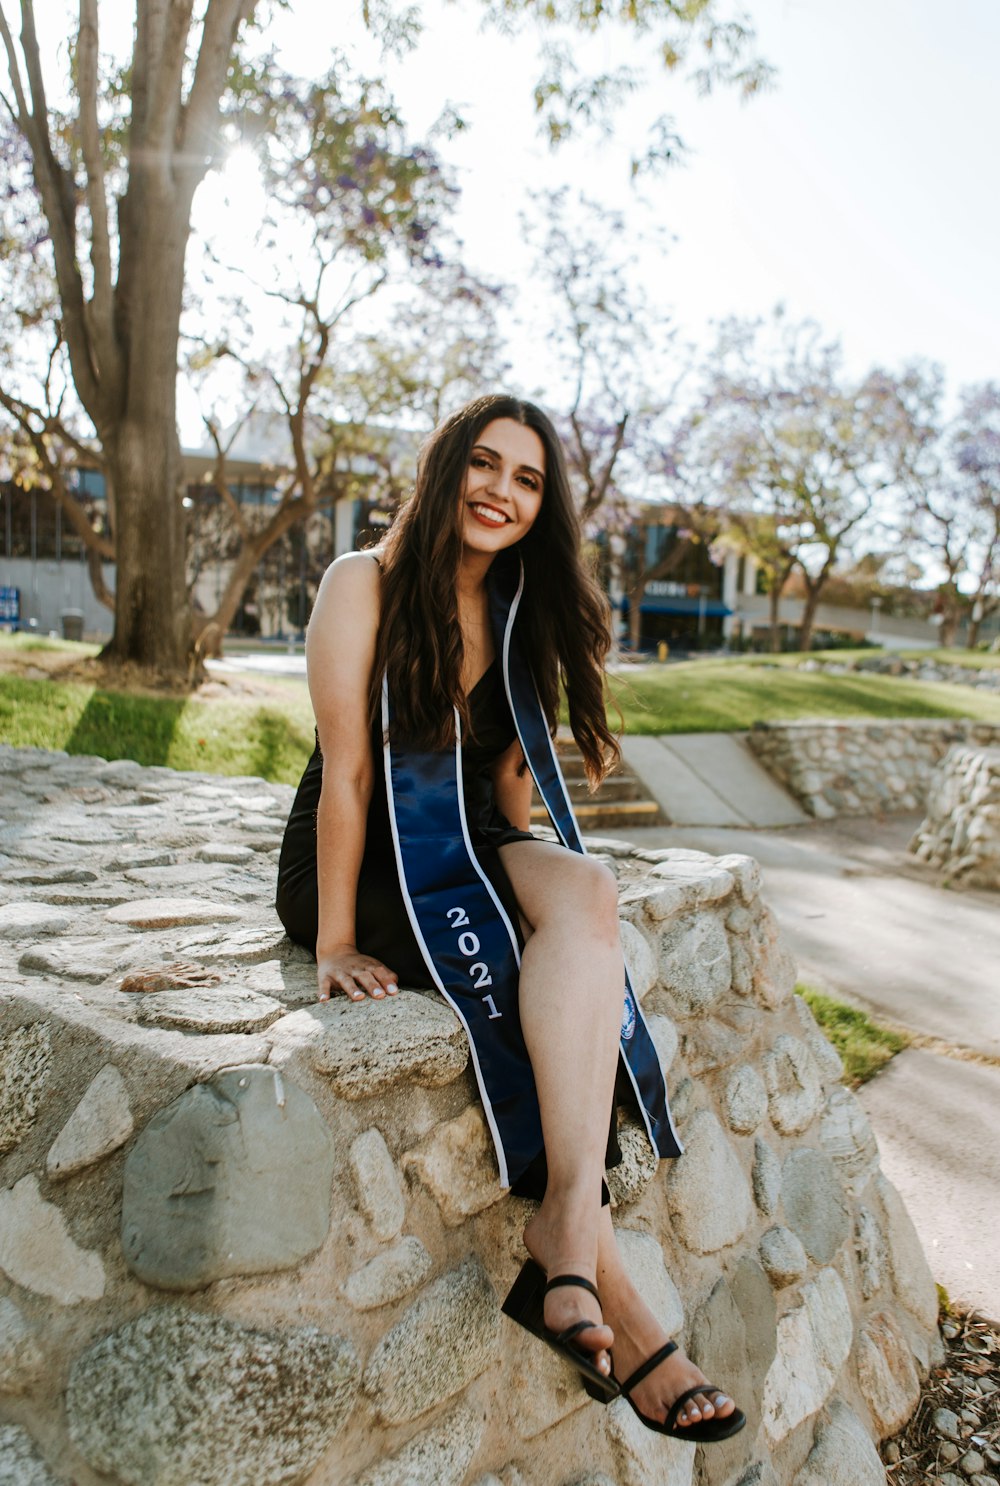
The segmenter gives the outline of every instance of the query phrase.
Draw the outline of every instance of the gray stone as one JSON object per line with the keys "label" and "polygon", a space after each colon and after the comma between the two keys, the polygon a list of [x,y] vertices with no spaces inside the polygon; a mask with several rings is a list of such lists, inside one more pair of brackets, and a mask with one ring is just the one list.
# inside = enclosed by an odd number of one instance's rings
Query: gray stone
{"label": "gray stone", "polygon": [[903,1428],[918,1403],[920,1396],[920,1382],[906,1338],[891,1314],[883,1311],[866,1319],[858,1339],[856,1353],[858,1380],[880,1439],[888,1438]]}
{"label": "gray stone", "polygon": [[28,901],[0,904],[0,938],[21,939],[42,935],[59,933],[71,926],[71,919],[63,910],[44,903]]}
{"label": "gray stone", "polygon": [[690,1016],[705,1009],[729,990],[731,979],[731,957],[730,944],[723,922],[715,914],[706,913],[693,917],[686,917],[661,933],[659,959],[660,979],[679,1015]]}
{"label": "gray stone", "polygon": [[351,1304],[359,1311],[371,1310],[399,1300],[411,1292],[426,1279],[432,1268],[432,1260],[424,1245],[415,1236],[406,1236],[390,1249],[379,1253],[360,1269],[350,1276],[344,1286],[344,1292]]}
{"label": "gray stone", "polygon": [[814,1445],[802,1469],[795,1477],[794,1486],[885,1486],[886,1474],[874,1444],[857,1415],[842,1400],[836,1399],[831,1402],[828,1421],[817,1429]]}
{"label": "gray stone", "polygon": [[589,1401],[588,1396],[581,1387],[579,1373],[567,1362],[557,1357],[545,1346],[518,1343],[516,1366],[508,1369],[503,1386],[514,1428],[522,1440],[533,1440],[540,1435],[544,1436],[570,1414],[584,1408]]}
{"label": "gray stone", "polygon": [[781,1197],[782,1168],[780,1160],[768,1143],[759,1137],[754,1142],[754,1160],[752,1170],[752,1183],[754,1200],[761,1213],[767,1217],[773,1217],[777,1213]]}
{"label": "gray stone", "polygon": [[225,1276],[271,1272],[295,1265],[322,1244],[328,1230],[333,1151],[327,1126],[309,1096],[269,1065],[229,1068],[184,1093],[154,1117],[140,1134],[125,1163],[122,1215],[122,1245],[128,1267],[145,1282],[170,1290],[193,1290]]}
{"label": "gray stone", "polygon": [[811,1053],[822,1078],[827,1081],[838,1082],[843,1078],[843,1066],[840,1056],[821,1031],[809,1006],[801,996],[795,995],[794,999],[799,1020],[805,1042]]}
{"label": "gray stone", "polygon": [[859,1195],[878,1166],[878,1150],[873,1130],[863,1107],[855,1095],[845,1088],[837,1088],[832,1092],[825,1105],[819,1127],[820,1142],[824,1150],[832,1157],[843,1185],[851,1195]]}
{"label": "gray stone", "polygon": [[743,1064],[731,1073],[727,1082],[724,1095],[724,1108],[727,1121],[731,1129],[738,1133],[749,1134],[756,1130],[766,1115],[768,1106],[768,1097],[762,1078],[751,1064]]}
{"label": "gray stone", "polygon": [[779,1009],[792,996],[796,979],[796,967],[794,961],[781,940],[777,923],[772,912],[765,908],[758,919],[749,940],[752,949],[753,971],[753,991],[760,1004],[771,1010]]}
{"label": "gray stone", "polygon": [[381,1420],[389,1425],[414,1419],[463,1389],[498,1358],[500,1341],[500,1312],[496,1295],[478,1259],[472,1258],[432,1283],[391,1330],[377,1344],[365,1369],[363,1386]]}
{"label": "gray stone", "polygon": [[751,904],[758,897],[762,882],[760,866],[754,858],[743,854],[728,854],[717,858],[717,864],[732,876],[738,896],[743,904]]}
{"label": "gray stone", "polygon": [[619,1249],[626,1269],[635,1287],[668,1336],[676,1336],[684,1326],[684,1309],[680,1295],[667,1269],[661,1244],[656,1237],[636,1230],[617,1228],[616,1233]]}
{"label": "gray stone", "polygon": [[20,1310],[10,1299],[0,1296],[0,1393],[19,1394],[25,1392],[37,1382],[42,1374],[44,1359],[33,1329],[25,1320]]}
{"label": "gray stone", "polygon": [[46,1160],[46,1173],[51,1180],[62,1180],[91,1165],[120,1147],[132,1134],[134,1123],[124,1081],[118,1069],[113,1064],[106,1064],[95,1076],[49,1150]]}
{"label": "gray stone", "polygon": [[887,1245],[877,1219],[871,1209],[864,1207],[858,1211],[855,1228],[855,1250],[858,1262],[862,1299],[869,1300],[879,1291],[886,1277],[888,1261]]}
{"label": "gray stone", "polygon": [[293,1017],[311,1016],[319,1020],[323,1032],[313,1045],[313,1063],[316,1070],[330,1076],[335,1093],[346,1099],[363,1099],[384,1092],[400,1081],[412,1081],[431,1088],[449,1084],[463,1072],[468,1061],[468,1045],[460,1022],[445,1002],[404,990],[396,996],[378,1002],[368,999],[355,1005],[344,998],[306,1012],[291,1013]]}
{"label": "gray stone", "polygon": [[16,1283],[38,1295],[51,1297],[66,1305],[100,1299],[105,1292],[105,1271],[99,1253],[81,1248],[72,1238],[65,1218],[59,1208],[41,1198],[38,1180],[34,1174],[26,1174],[10,1189],[0,1190],[0,1268]]}
{"label": "gray stone", "polygon": [[951,1410],[943,1407],[935,1410],[932,1416],[932,1424],[937,1433],[943,1436],[948,1440],[958,1442],[962,1440],[961,1424],[957,1414]]}
{"label": "gray stone", "polygon": [[209,843],[199,848],[194,855],[202,862],[236,865],[243,864],[254,859],[255,854],[250,847],[238,844],[213,844]]}
{"label": "gray stone", "polygon": [[214,988],[163,991],[140,997],[137,1008],[137,1019],[142,1025],[205,1033],[250,1033],[261,1031],[286,1014],[286,1007],[280,1002],[251,990],[230,985]]}
{"label": "gray stone", "polygon": [[938,1302],[937,1289],[915,1228],[898,1192],[884,1176],[878,1175],[875,1184],[885,1218],[884,1231],[887,1239],[892,1273],[897,1298],[927,1332],[936,1333]]}
{"label": "gray stone", "polygon": [[234,922],[243,918],[243,912],[228,904],[214,903],[207,899],[158,897],[127,902],[110,909],[106,915],[107,921],[141,930],[152,930],[184,925]]}
{"label": "gray stone", "polygon": [[850,1221],[831,1159],[822,1152],[806,1148],[791,1151],[782,1165],[782,1199],[788,1224],[800,1238],[810,1258],[821,1265],[829,1263],[850,1232]]}
{"label": "gray stone", "polygon": [[727,930],[732,934],[743,935],[749,933],[752,928],[754,920],[749,910],[739,904],[729,910],[725,920]]}
{"label": "gray stone", "polygon": [[853,1325],[849,1301],[839,1276],[833,1269],[825,1269],[801,1290],[801,1304],[785,1313],[779,1320],[777,1353],[765,1379],[763,1411],[765,1429],[772,1444],[778,1444],[806,1419],[818,1411],[828,1397],[851,1350],[853,1335]]}
{"label": "gray stone", "polygon": [[372,1128],[355,1137],[350,1150],[350,1165],[360,1208],[367,1218],[374,1236],[382,1242],[393,1240],[401,1231],[405,1216],[405,1201],[398,1173],[381,1132]]}
{"label": "gray stone", "polygon": [[414,1150],[404,1155],[401,1165],[404,1172],[415,1177],[432,1193],[446,1225],[457,1226],[500,1200],[503,1195],[492,1142],[481,1107],[471,1104],[461,1115],[436,1127]]}
{"label": "gray stone", "polygon": [[230,1486],[236,1481],[254,1482],[254,1486],[288,1486],[311,1470],[345,1423],[357,1395],[358,1361],[350,1342],[309,1327],[267,1332],[169,1305],[143,1313],[92,1345],[73,1363],[65,1397],[70,1436],[91,1468],[129,1486]]}
{"label": "gray stone", "polygon": [[663,1071],[665,1075],[669,1072],[679,1047],[679,1038],[677,1030],[670,1018],[660,1014],[646,1016],[647,1028],[653,1041]]}
{"label": "gray stone", "polygon": [[669,1439],[646,1428],[623,1399],[617,1399],[605,1411],[605,1432],[612,1449],[615,1466],[615,1480],[622,1486],[693,1486],[696,1445]]}
{"label": "gray stone", "polygon": [[645,934],[626,920],[620,920],[620,934],[624,956],[633,989],[640,1002],[656,982],[657,975],[656,954]]}
{"label": "gray stone", "polygon": [[0,1425],[0,1486],[60,1486],[36,1450],[34,1442],[26,1430],[14,1424]]}
{"label": "gray stone", "polygon": [[117,967],[125,947],[124,941],[99,939],[73,940],[62,937],[50,944],[31,945],[19,956],[18,967],[22,972],[45,975],[62,980],[70,980],[93,984],[99,984],[110,976]]}
{"label": "gray stone", "polygon": [[663,879],[681,886],[689,903],[701,903],[713,902],[726,897],[733,891],[734,879],[725,869],[719,867],[714,857],[706,856],[703,862],[696,863],[690,860],[670,860],[662,861],[651,868],[650,876],[655,879]]}
{"label": "gray stone", "polygon": [[485,1427],[482,1412],[460,1404],[391,1456],[351,1479],[350,1486],[460,1486],[479,1445]]}
{"label": "gray stone", "polygon": [[762,1236],[758,1249],[762,1265],[775,1288],[782,1288],[799,1280],[804,1276],[808,1263],[804,1247],[798,1237],[784,1226],[774,1226]]}
{"label": "gray stone", "polygon": [[187,890],[213,883],[219,883],[224,876],[218,865],[201,862],[182,861],[171,865],[148,866],[131,869],[124,873],[126,880],[154,891]]}
{"label": "gray stone", "polygon": [[735,1486],[780,1486],[778,1478],[769,1462],[755,1462],[739,1479]]}
{"label": "gray stone", "polygon": [[606,1178],[614,1209],[627,1206],[639,1198],[655,1177],[659,1166],[659,1158],[644,1128],[630,1120],[624,1120],[619,1125],[618,1136],[622,1157],[621,1163],[606,1172]]}
{"label": "gray stone", "polygon": [[690,1073],[697,1078],[738,1062],[746,1053],[746,1037],[741,1031],[716,1017],[702,1017],[690,1024],[683,1037],[683,1051]]}
{"label": "gray stone", "polygon": [[749,997],[753,994],[754,963],[749,948],[741,938],[731,938],[732,977],[731,984],[733,992],[742,997]]}
{"label": "gray stone", "polygon": [[666,1181],[668,1203],[677,1233],[687,1248],[696,1253],[712,1253],[738,1241],[746,1231],[752,1216],[750,1193],[746,1179],[728,1138],[714,1114],[702,1109],[692,1116],[684,1132],[685,1155],[672,1163]]}
{"label": "gray stone", "polygon": [[[720,1278],[696,1314],[692,1328],[691,1358],[713,1384],[721,1388],[743,1408],[748,1418],[748,1435],[756,1435],[760,1424],[760,1393],[768,1364],[755,1368],[752,1362],[744,1318],[726,1279]],[[718,1443],[713,1451],[713,1458],[720,1475],[738,1467],[745,1457],[745,1440],[735,1436],[730,1440]],[[774,1344],[775,1308],[766,1279],[763,1284],[770,1301],[772,1349]]]}
{"label": "gray stone", "polygon": [[12,1150],[32,1128],[47,1087],[52,1055],[52,1039],[50,1026],[46,1023],[17,1026],[13,1031],[0,1035],[0,1155]]}
{"label": "gray stone", "polygon": [[775,1128],[784,1134],[798,1134],[806,1130],[818,1114],[822,1097],[822,1087],[813,1057],[804,1041],[782,1033],[775,1040],[771,1049],[765,1053],[762,1061],[768,1094],[770,1116]]}

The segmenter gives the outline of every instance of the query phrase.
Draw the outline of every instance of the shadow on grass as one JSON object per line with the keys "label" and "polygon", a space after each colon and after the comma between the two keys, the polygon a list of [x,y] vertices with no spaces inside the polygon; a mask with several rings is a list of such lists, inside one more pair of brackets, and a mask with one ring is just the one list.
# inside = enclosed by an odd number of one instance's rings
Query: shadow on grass
{"label": "shadow on grass", "polygon": [[267,780],[297,784],[314,745],[314,737],[312,731],[296,724],[284,713],[278,710],[267,708],[257,710],[254,719],[256,738],[250,761],[250,771]]}
{"label": "shadow on grass", "polygon": [[74,754],[93,754],[108,759],[130,758],[143,765],[162,765],[168,763],[170,751],[187,699],[137,696],[113,691],[94,690],[65,744],[67,752]]}

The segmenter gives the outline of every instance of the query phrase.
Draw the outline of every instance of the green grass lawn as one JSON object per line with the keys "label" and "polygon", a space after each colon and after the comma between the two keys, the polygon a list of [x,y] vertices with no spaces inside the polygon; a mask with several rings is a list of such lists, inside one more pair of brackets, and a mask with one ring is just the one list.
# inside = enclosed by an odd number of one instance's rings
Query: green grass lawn
{"label": "green grass lawn", "polygon": [[856,673],[841,676],[801,670],[793,665],[772,667],[739,659],[709,659],[617,672],[610,677],[611,696],[622,712],[628,733],[657,734],[744,730],[756,721],[771,722],[810,718],[967,718],[1000,724],[1000,696],[949,683],[922,683],[908,678]]}
{"label": "green grass lawn", "polygon": [[100,689],[85,684],[0,677],[0,741],[20,747],[33,746],[113,759],[130,758],[142,764],[231,775],[256,775],[276,782],[297,783],[313,746],[313,715],[304,686],[281,688],[282,694],[269,701],[214,701],[134,694]]}
{"label": "green grass lawn", "polygon": [[844,1065],[844,1082],[853,1087],[871,1078],[908,1044],[909,1038],[871,1020],[863,1011],[803,985],[796,988],[810,1007],[821,1029],[840,1055]]}
{"label": "green grass lawn", "polygon": [[[34,746],[224,774],[256,774],[279,782],[296,782],[312,748],[313,722],[306,689],[301,682],[268,677],[266,699],[202,699],[120,692],[80,682],[0,674],[0,741],[17,746]],[[780,667],[764,664],[768,658],[717,658],[623,670],[610,676],[611,695],[620,707],[629,733],[648,734],[743,730],[757,721],[780,721],[801,718],[968,718],[1000,724],[1000,696],[957,685],[858,673],[836,676],[798,669],[803,657],[782,655]],[[0,652],[30,665],[32,654],[56,650],[70,659],[93,655],[97,647],[28,635],[0,636]]]}

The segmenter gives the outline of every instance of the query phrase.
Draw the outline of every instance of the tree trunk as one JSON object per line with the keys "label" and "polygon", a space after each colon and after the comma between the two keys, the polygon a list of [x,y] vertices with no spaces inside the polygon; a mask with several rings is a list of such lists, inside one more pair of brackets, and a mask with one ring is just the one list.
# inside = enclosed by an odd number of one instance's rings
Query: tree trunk
{"label": "tree trunk", "polygon": [[121,317],[128,367],[123,414],[105,445],[116,502],[116,585],[115,632],[104,653],[117,661],[128,661],[177,678],[188,674],[190,623],[185,587],[185,553],[180,452],[176,421],[177,356],[189,204],[178,191],[144,192],[143,251],[136,254]]}
{"label": "tree trunk", "polygon": [[770,588],[768,592],[769,604],[769,618],[770,648],[772,653],[779,653],[781,649],[781,641],[779,611],[782,585],[776,582]]}
{"label": "tree trunk", "polygon": [[821,584],[807,584],[806,593],[800,629],[798,647],[801,652],[808,652],[811,648],[814,625],[821,592]]}
{"label": "tree trunk", "polygon": [[641,605],[645,590],[645,582],[643,581],[628,590],[629,610],[629,646],[633,653],[638,653],[641,644],[642,622]]}
{"label": "tree trunk", "polygon": [[939,643],[942,648],[950,648],[955,645],[960,622],[960,610],[949,606],[944,609],[939,632]]}

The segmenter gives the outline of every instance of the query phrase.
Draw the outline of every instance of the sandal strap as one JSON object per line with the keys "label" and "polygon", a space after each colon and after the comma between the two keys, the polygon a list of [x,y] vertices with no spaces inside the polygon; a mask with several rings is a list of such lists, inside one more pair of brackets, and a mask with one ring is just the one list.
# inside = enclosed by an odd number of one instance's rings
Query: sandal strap
{"label": "sandal strap", "polygon": [[[655,1352],[632,1373],[620,1386],[622,1394],[627,1394],[664,1361],[678,1349],[678,1344],[671,1340]],[[703,1391],[695,1388],[694,1392]]]}
{"label": "sandal strap", "polygon": [[706,1383],[689,1389],[682,1393],[674,1402],[669,1411],[665,1422],[667,1430],[671,1430],[676,1426],[677,1418],[687,1402],[693,1397],[700,1394],[708,1396],[721,1394],[723,1390],[710,1383]]}
{"label": "sandal strap", "polygon": [[562,1286],[572,1286],[581,1288],[589,1292],[598,1302],[600,1298],[596,1285],[585,1278],[570,1274],[563,1274],[548,1280],[545,1286],[545,1293]]}
{"label": "sandal strap", "polygon": [[553,1334],[556,1342],[560,1345],[565,1345],[584,1331],[599,1327],[601,1323],[596,1323],[583,1319],[573,1324],[558,1334]]}

